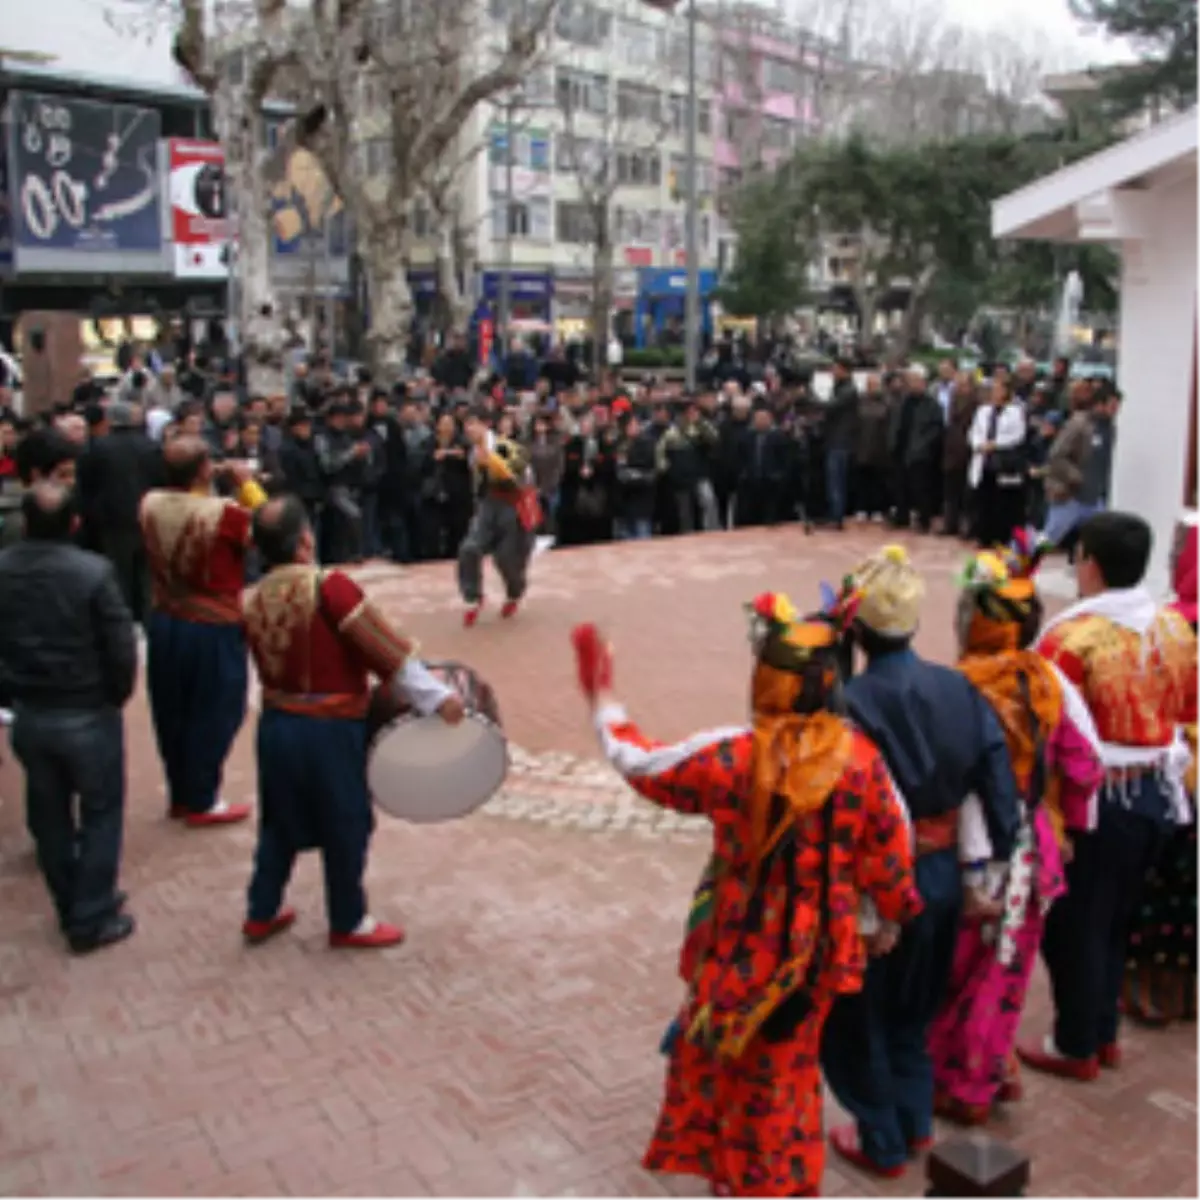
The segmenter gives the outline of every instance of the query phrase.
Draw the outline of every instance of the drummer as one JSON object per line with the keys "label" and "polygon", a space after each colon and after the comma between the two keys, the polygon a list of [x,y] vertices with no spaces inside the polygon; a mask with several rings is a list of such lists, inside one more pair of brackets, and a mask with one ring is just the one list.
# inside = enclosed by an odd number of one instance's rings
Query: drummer
{"label": "drummer", "polygon": [[245,633],[262,683],[262,709],[257,732],[260,818],[257,848],[243,932],[248,943],[260,943],[292,925],[296,913],[282,902],[296,856],[301,851],[319,848],[323,861],[330,944],[335,947],[385,947],[404,940],[401,928],[375,920],[368,912],[363,877],[374,818],[366,781],[367,714],[371,696],[370,674],[389,686],[396,683],[414,709],[423,715],[437,714],[450,725],[464,716],[463,702],[415,659],[416,643],[394,630],[353,580],[339,570],[322,571],[315,564],[315,539],[303,503],[293,495],[270,500],[254,516],[253,535],[266,575],[243,599]]}

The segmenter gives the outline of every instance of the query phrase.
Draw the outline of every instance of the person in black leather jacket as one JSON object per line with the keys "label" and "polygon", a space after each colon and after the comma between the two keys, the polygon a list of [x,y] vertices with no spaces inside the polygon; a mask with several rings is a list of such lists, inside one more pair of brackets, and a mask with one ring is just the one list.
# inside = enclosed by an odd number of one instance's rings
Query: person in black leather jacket
{"label": "person in black leather jacket", "polygon": [[38,861],[57,912],[59,925],[73,952],[84,953],[127,938],[134,930],[134,919],[122,911],[125,896],[116,889],[121,851],[125,800],[124,732],[122,710],[134,690],[138,660],[133,623],[109,561],[71,543],[76,521],[71,492],[60,484],[45,481],[34,484],[22,500],[26,538],[0,553],[0,690],[11,703],[15,714],[10,742],[25,771],[27,824],[36,844]]}

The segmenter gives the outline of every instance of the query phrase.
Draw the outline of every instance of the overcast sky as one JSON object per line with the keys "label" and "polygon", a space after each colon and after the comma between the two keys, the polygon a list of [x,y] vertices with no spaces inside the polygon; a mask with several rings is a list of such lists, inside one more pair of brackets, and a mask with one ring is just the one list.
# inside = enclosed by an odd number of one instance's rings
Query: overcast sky
{"label": "overcast sky", "polygon": [[853,14],[853,23],[864,42],[872,42],[871,33],[881,20],[892,23],[902,14],[919,12],[926,18],[931,11],[946,25],[959,24],[983,35],[994,31],[1014,40],[1045,62],[1048,70],[1068,69],[1131,58],[1128,49],[1096,32],[1089,32],[1071,15],[1067,0],[757,0],[765,7],[783,10],[802,23],[815,15],[824,32],[839,27],[848,6]]}

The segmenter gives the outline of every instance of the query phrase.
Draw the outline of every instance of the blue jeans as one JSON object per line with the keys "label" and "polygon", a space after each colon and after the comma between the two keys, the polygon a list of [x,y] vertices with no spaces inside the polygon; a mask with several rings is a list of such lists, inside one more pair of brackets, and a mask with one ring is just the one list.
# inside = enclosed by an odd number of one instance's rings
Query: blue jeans
{"label": "blue jeans", "polygon": [[114,707],[89,711],[64,711],[16,705],[11,745],[25,772],[27,828],[34,839],[39,866],[52,897],[63,933],[86,939],[117,912],[116,887],[123,836],[125,797],[125,756],[122,712]]}
{"label": "blue jeans", "polygon": [[648,518],[619,518],[617,524],[618,537],[622,540],[644,540],[652,537],[652,521]]}
{"label": "blue jeans", "polygon": [[826,468],[826,489],[830,520],[834,523],[841,523],[845,519],[848,497],[848,481],[850,461],[850,451],[842,449],[831,449],[827,451]]}
{"label": "blue jeans", "polygon": [[1059,546],[1081,525],[1099,509],[1098,505],[1086,504],[1076,499],[1072,499],[1058,504],[1051,504],[1048,511],[1043,536],[1055,546]]}

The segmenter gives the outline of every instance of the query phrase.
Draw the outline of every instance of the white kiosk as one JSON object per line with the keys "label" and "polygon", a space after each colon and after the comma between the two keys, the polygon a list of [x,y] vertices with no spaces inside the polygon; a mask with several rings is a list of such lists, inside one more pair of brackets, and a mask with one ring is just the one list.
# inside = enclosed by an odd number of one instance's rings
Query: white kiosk
{"label": "white kiosk", "polygon": [[1121,258],[1118,378],[1124,398],[1116,435],[1112,500],[1114,507],[1137,512],[1150,522],[1156,537],[1148,582],[1154,591],[1166,590],[1169,558],[1181,510],[1195,504],[1197,261],[1197,113],[1195,109],[1149,128],[1105,150],[1062,169],[994,202],[992,213],[993,237],[1062,242],[1098,241],[1115,245]]}

